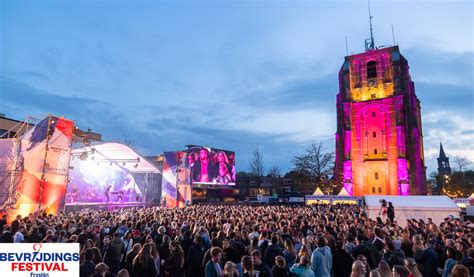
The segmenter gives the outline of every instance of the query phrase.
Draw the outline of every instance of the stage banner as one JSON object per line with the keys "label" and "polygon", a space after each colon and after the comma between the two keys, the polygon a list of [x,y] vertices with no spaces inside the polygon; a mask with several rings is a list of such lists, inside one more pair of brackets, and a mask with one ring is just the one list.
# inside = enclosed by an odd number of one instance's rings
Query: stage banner
{"label": "stage banner", "polygon": [[79,267],[80,269],[80,248],[79,243],[47,243],[43,244],[39,243],[0,243],[0,271],[4,277],[12,276],[16,277],[21,276],[47,276],[51,277],[58,276],[68,276],[66,277],[80,276]]}
{"label": "stage banner", "polygon": [[164,152],[163,168],[162,187],[162,200],[167,207],[173,207],[177,206],[177,177],[178,161],[182,161],[177,157],[179,152],[172,151],[174,152]]}
{"label": "stage banner", "polygon": [[44,211],[49,214],[57,214],[64,204],[64,198],[68,181],[68,174],[71,151],[72,136],[74,125],[72,121],[52,116],[48,116],[23,136],[21,142],[21,150],[23,162],[23,171],[17,187],[17,199],[15,209],[9,213],[11,219],[17,215],[27,216],[30,213],[34,213],[40,210]]}

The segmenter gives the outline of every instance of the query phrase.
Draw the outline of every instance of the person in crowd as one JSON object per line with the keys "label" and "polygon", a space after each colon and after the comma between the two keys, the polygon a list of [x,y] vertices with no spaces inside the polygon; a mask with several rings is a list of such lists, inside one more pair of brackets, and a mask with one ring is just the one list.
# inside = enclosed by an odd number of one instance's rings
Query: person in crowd
{"label": "person in crowd", "polygon": [[474,275],[470,274],[469,270],[466,266],[459,264],[458,264],[454,266],[451,272],[452,277],[465,277],[472,276]]}
{"label": "person in crowd", "polygon": [[25,227],[24,225],[20,225],[18,228],[18,229],[14,236],[13,242],[16,243],[23,243],[25,240],[24,234],[23,234],[25,231]]}
{"label": "person in crowd", "polygon": [[401,244],[400,248],[403,252],[407,258],[412,258],[414,257],[413,252],[413,244],[411,240],[410,239],[410,235],[408,231],[409,230],[403,230],[402,233]]}
{"label": "person in crowd", "polygon": [[155,268],[158,276],[159,274],[160,276],[161,263],[161,259],[155,243],[154,243],[153,239],[149,239],[147,243],[148,244],[150,244],[152,248],[151,253],[153,258],[154,264],[155,262]]}
{"label": "person in crowd", "polygon": [[254,272],[253,267],[252,260],[251,256],[247,255],[243,256],[241,261],[242,267],[242,277],[252,277],[254,276]]}
{"label": "person in crowd", "polygon": [[332,256],[330,248],[327,246],[327,242],[326,237],[320,236],[317,241],[317,246],[316,250],[312,253],[311,260],[311,265],[316,277],[330,277],[332,270]]}
{"label": "person in crowd", "polygon": [[222,249],[218,247],[213,247],[210,252],[211,258],[207,263],[205,267],[205,277],[220,277],[224,275],[224,272],[221,266],[221,261],[223,253]]}
{"label": "person in crowd", "polygon": [[369,274],[369,277],[383,277],[381,273],[377,270],[371,270]]}
{"label": "person in crowd", "polygon": [[283,258],[284,257],[286,261],[286,263],[288,268],[291,268],[295,261],[297,254],[297,252],[295,248],[291,238],[286,238],[284,242]]}
{"label": "person in crowd", "polygon": [[455,249],[451,247],[447,247],[446,250],[446,258],[444,268],[442,272],[442,277],[447,277],[451,276],[451,273],[452,269],[458,262],[456,259],[456,251]]}
{"label": "person in crowd", "polygon": [[94,252],[93,262],[97,265],[98,264],[102,262],[103,261],[102,256],[102,255],[99,248],[97,247],[92,247],[92,249]]}
{"label": "person in crowd", "polygon": [[13,243],[13,236],[11,231],[11,227],[7,225],[4,225],[2,234],[0,236],[0,243]]}
{"label": "person in crowd", "polygon": [[[367,276],[371,270],[371,266],[370,268],[367,257],[362,254],[361,254],[359,255],[358,255],[356,260],[362,262],[362,263],[364,266],[366,270],[365,271]],[[389,268],[391,268],[388,265],[386,266]]]}
{"label": "person in crowd", "polygon": [[92,248],[89,248],[85,250],[84,255],[84,261],[80,266],[80,277],[90,277],[93,273],[94,275],[96,265],[92,260],[94,256],[94,252]]}
{"label": "person in crowd", "polygon": [[392,270],[392,276],[395,277],[408,277],[409,275],[408,271],[402,266],[398,265],[395,265]]}
{"label": "person in crowd", "polygon": [[312,269],[310,263],[310,259],[309,257],[305,255],[300,258],[300,262],[295,264],[290,268],[290,272],[295,276],[300,277],[315,277],[314,271]]}
{"label": "person in crowd", "polygon": [[284,257],[282,256],[276,256],[275,259],[275,264],[272,268],[272,273],[273,277],[289,277],[290,275],[289,269],[288,269],[286,261]]}
{"label": "person in crowd", "polygon": [[138,243],[137,243],[133,245],[132,250],[131,250],[126,254],[125,263],[124,267],[125,267],[131,276],[135,276],[133,269],[133,263],[135,258],[139,253],[141,249],[141,245]]}
{"label": "person in crowd", "polygon": [[266,263],[262,261],[261,253],[260,250],[256,249],[251,254],[253,265],[254,272],[258,272],[260,277],[272,277],[272,272],[270,268]]}
{"label": "person in crowd", "polygon": [[225,262],[230,261],[234,263],[234,264],[239,262],[241,258],[240,254],[237,251],[232,245],[230,240],[226,239],[223,242],[223,247],[222,247],[224,254],[225,258]]}
{"label": "person in crowd", "polygon": [[128,269],[122,269],[117,273],[117,277],[129,277],[130,275],[128,271],[126,270]]}
{"label": "person in crowd", "polygon": [[152,245],[148,243],[142,246],[139,252],[135,257],[133,261],[133,277],[155,277],[157,274],[155,263],[152,254]]}
{"label": "person in crowd", "polygon": [[387,212],[387,216],[391,223],[394,223],[395,215],[395,210],[393,205],[392,202],[388,202]]}
{"label": "person in crowd", "polygon": [[423,277],[421,273],[418,268],[416,261],[412,258],[406,258],[404,261],[404,265],[405,269],[409,272],[410,277]]}
{"label": "person in crowd", "polygon": [[[192,277],[204,277],[205,266],[210,259],[210,246],[226,249],[222,262],[231,261],[242,275],[264,275],[269,276],[278,271],[278,266],[270,268],[267,263],[278,263],[280,258],[269,259],[279,246],[278,256],[283,256],[289,269],[295,261],[301,271],[310,272],[301,267],[306,259],[310,261],[313,255],[316,262],[322,256],[319,238],[325,238],[331,259],[330,274],[338,275],[342,257],[348,257],[341,250],[346,248],[353,258],[365,264],[365,276],[370,275],[370,269],[376,269],[383,277],[388,276],[385,264],[406,266],[412,276],[417,273],[409,267],[415,263],[423,276],[439,276],[438,268],[444,268],[447,260],[451,263],[450,257],[446,257],[447,247],[456,249],[452,259],[472,270],[474,258],[474,235],[464,220],[449,216],[439,225],[430,220],[408,219],[404,228],[388,220],[383,221],[370,218],[357,206],[341,204],[320,204],[312,206],[262,205],[241,205],[207,204],[188,206],[182,208],[158,207],[123,208],[114,211],[85,209],[74,212],[51,215],[41,212],[16,219],[14,233],[10,225],[3,223],[0,242],[14,242],[14,236],[23,225],[24,242],[54,243],[58,242],[79,243],[81,252],[80,263],[84,265],[86,249],[93,249],[92,262],[97,265],[104,261],[108,266],[109,273],[116,275],[119,269],[126,269],[132,277],[137,275],[133,272],[133,262],[143,245],[151,244],[151,255],[155,269],[162,276],[182,276],[186,273]],[[404,253],[405,258],[414,258],[415,262],[403,260],[393,263],[391,258],[397,252]],[[191,239],[201,235],[201,245]],[[389,275],[394,271],[387,265]],[[123,242],[118,243],[116,232]],[[132,246],[139,242],[137,250]],[[325,267],[315,266],[317,271]],[[252,255],[253,257],[241,258],[245,255]],[[253,254],[257,249],[260,255]],[[125,260],[119,261],[122,254]],[[454,275],[454,266],[450,272]],[[221,269],[226,270],[221,263]]]}
{"label": "person in crowd", "polygon": [[426,241],[424,245],[424,249],[419,255],[415,256],[415,260],[417,263],[422,265],[423,271],[422,269],[422,274],[425,276],[431,276],[435,277],[439,276],[439,274],[437,268],[439,264],[439,258],[437,253],[433,250],[432,245],[430,242]]}
{"label": "person in crowd", "polygon": [[116,252],[115,248],[111,246],[112,238],[108,235],[106,235],[103,240],[103,245],[101,250],[101,254],[103,258],[103,262],[108,266],[109,271],[113,274],[114,274],[118,271],[119,267],[119,253]]}
{"label": "person in crowd", "polygon": [[275,258],[278,256],[283,256],[283,251],[279,244],[279,238],[278,234],[274,233],[271,236],[271,244],[266,248],[263,261],[264,260],[266,264],[270,267],[273,267],[275,264]]}
{"label": "person in crowd", "polygon": [[120,262],[122,259],[122,254],[125,252],[124,243],[119,232],[115,232],[114,234],[113,232],[113,238],[111,242],[111,247],[113,247],[117,256],[117,258]]}
{"label": "person in crowd", "polygon": [[384,222],[387,216],[387,203],[385,199],[382,199],[381,201],[381,205],[379,213],[379,217],[381,218],[382,222]]}
{"label": "person in crowd", "polygon": [[351,272],[350,277],[366,277],[367,271],[366,266],[360,261],[354,261],[353,265],[352,263],[352,268]]}
{"label": "person in crowd", "polygon": [[469,248],[467,251],[467,256],[463,259],[460,262],[460,263],[468,268],[471,276],[474,276],[474,248]]}
{"label": "person in crowd", "polygon": [[230,261],[227,261],[224,266],[224,277],[239,277],[239,273],[237,269],[236,264]]}
{"label": "person in crowd", "polygon": [[188,251],[187,258],[187,268],[188,276],[198,277],[202,277],[204,275],[203,272],[202,262],[205,254],[206,249],[203,245],[202,240],[202,236],[198,233],[194,236],[194,240],[193,243],[189,249]]}
{"label": "person in crowd", "polygon": [[121,253],[122,255],[122,259],[120,260],[125,260],[127,253],[128,253],[132,250],[134,243],[133,244],[132,232],[131,230],[127,229],[121,239],[122,239],[123,245],[123,250]]}
{"label": "person in crowd", "polygon": [[336,277],[344,277],[349,276],[352,270],[352,264],[354,260],[350,254],[343,248],[343,241],[339,240],[335,242],[335,251],[332,256],[332,262],[333,276]]}
{"label": "person in crowd", "polygon": [[109,267],[103,261],[95,266],[95,273],[92,275],[90,276],[97,277],[110,277],[114,276],[109,272]]}
{"label": "person in crowd", "polygon": [[165,276],[174,277],[180,277],[184,275],[184,253],[181,246],[178,241],[172,241],[169,245],[170,256],[166,260],[164,266]]}
{"label": "person in crowd", "polygon": [[385,244],[385,246],[383,254],[383,260],[384,260],[388,263],[391,268],[396,265],[400,265],[403,266],[403,261],[405,257],[403,252],[399,249],[396,249],[394,244],[392,240],[388,239]]}

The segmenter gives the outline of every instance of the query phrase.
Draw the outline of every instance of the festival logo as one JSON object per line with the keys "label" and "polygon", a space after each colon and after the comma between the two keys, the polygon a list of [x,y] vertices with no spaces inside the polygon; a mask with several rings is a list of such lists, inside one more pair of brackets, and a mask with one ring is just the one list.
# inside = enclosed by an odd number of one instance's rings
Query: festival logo
{"label": "festival logo", "polygon": [[3,244],[0,244],[0,272],[6,276],[19,276],[42,277],[69,276],[79,276],[79,243],[50,243],[46,244],[36,243],[27,243]]}

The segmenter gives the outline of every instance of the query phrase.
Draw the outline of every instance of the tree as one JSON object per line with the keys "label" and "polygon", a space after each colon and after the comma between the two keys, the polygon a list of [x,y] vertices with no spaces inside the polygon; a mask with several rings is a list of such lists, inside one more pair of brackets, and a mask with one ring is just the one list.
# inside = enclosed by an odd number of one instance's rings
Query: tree
{"label": "tree", "polygon": [[251,173],[256,176],[263,176],[264,172],[264,170],[263,159],[258,147],[253,151],[253,156],[249,162],[250,168]]}
{"label": "tree", "polygon": [[465,157],[459,156],[455,156],[454,159],[455,164],[456,164],[459,171],[459,172],[463,172],[468,169],[468,168],[471,163],[471,161]]}
{"label": "tree", "polygon": [[272,166],[268,171],[268,175],[274,178],[276,178],[280,176],[281,176],[281,169],[277,166]]}
{"label": "tree", "polygon": [[296,170],[301,172],[308,176],[314,178],[318,184],[324,183],[324,180],[328,180],[333,173],[334,157],[334,152],[326,152],[324,148],[322,143],[313,142],[304,154],[294,157],[292,161],[294,165]]}

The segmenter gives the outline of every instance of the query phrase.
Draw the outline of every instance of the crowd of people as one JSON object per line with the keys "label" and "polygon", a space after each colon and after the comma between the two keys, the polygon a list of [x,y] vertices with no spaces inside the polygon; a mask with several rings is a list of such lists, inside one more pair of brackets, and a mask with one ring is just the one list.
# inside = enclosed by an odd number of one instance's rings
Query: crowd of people
{"label": "crowd of people", "polygon": [[113,211],[89,210],[55,216],[43,214],[24,217],[19,216],[8,226],[4,216],[0,221],[0,242],[11,242],[80,243],[80,276],[201,277],[270,277],[291,276],[314,277],[371,277],[474,276],[474,232],[465,221],[449,216],[441,224],[411,218],[406,222],[394,222],[392,217],[370,219],[359,206],[339,205],[292,206],[258,206],[242,205],[236,206],[198,205],[181,208],[154,207],[121,209]]}

